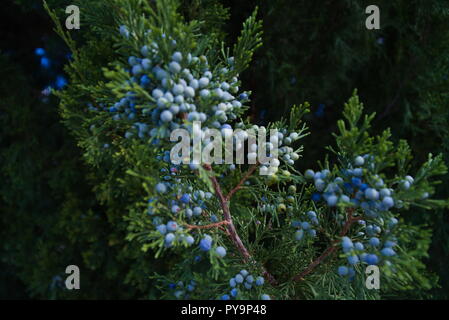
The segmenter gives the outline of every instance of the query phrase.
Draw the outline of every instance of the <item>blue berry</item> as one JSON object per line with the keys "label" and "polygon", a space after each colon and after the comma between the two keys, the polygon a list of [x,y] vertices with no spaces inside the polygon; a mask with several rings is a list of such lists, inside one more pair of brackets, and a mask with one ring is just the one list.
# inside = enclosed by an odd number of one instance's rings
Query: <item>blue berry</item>
{"label": "blue berry", "polygon": [[247,100],[248,99],[248,95],[246,93],[242,93],[239,95],[239,99],[242,100]]}
{"label": "blue berry", "polygon": [[317,190],[317,191],[321,192],[325,189],[326,183],[321,179],[316,179],[315,182],[315,187]]}
{"label": "blue berry", "polygon": [[382,255],[390,257],[395,255],[396,254],[394,250],[393,249],[389,247],[386,247],[382,249],[381,252]]}
{"label": "blue berry", "polygon": [[391,218],[389,223],[389,227],[394,227],[398,222],[399,221],[395,218]]}
{"label": "blue berry", "polygon": [[414,178],[412,176],[408,175],[405,177],[405,181],[406,180],[411,184],[415,183],[414,182]]}
{"label": "blue berry", "polygon": [[211,199],[213,196],[214,195],[210,192],[205,192],[205,198],[207,199]]}
{"label": "blue berry", "polygon": [[165,241],[167,244],[171,244],[175,239],[175,235],[172,233],[167,233],[165,237]]}
{"label": "blue berry", "polygon": [[44,56],[44,57],[41,58],[40,63],[43,68],[47,69],[49,68],[51,64],[50,59],[48,59],[48,58]]}
{"label": "blue berry", "polygon": [[185,211],[186,217],[190,218],[191,216],[192,218],[193,212],[190,208],[189,208],[188,207]]}
{"label": "blue berry", "polygon": [[377,256],[378,255],[372,254],[367,254],[365,258],[365,262],[369,265],[374,265],[378,264],[379,260]]}
{"label": "blue berry", "polygon": [[133,75],[137,76],[138,75],[142,73],[143,71],[143,67],[142,69],[141,65],[135,65],[132,67],[132,71]]}
{"label": "blue berry", "polygon": [[140,84],[145,87],[146,86],[148,86],[151,82],[150,78],[146,75],[143,75],[140,79]]}
{"label": "blue berry", "polygon": [[348,259],[348,263],[351,265],[354,265],[358,263],[359,261],[359,260],[358,256],[354,255],[352,255],[347,258]]}
{"label": "blue berry", "polygon": [[307,171],[306,169],[305,176],[308,179],[313,179],[315,174],[313,170],[309,169]]}
{"label": "blue berry", "polygon": [[240,271],[240,274],[244,277],[246,277],[249,273],[247,270],[243,269]]}
{"label": "blue berry", "polygon": [[362,184],[362,180],[359,178],[353,177],[351,180],[353,186],[358,187],[360,187]]}
{"label": "blue berry", "polygon": [[36,48],[35,50],[35,54],[38,56],[42,56],[45,55],[45,50],[42,48]]}
{"label": "blue berry", "polygon": [[389,196],[385,196],[382,201],[382,203],[385,207],[386,208],[388,209],[394,206],[394,202],[393,198],[392,198]]}
{"label": "blue berry", "polygon": [[199,79],[198,84],[200,88],[202,88],[206,87],[209,83],[209,79],[205,77],[203,77]]}
{"label": "blue berry", "polygon": [[405,180],[406,181],[402,181],[400,185],[403,190],[407,190],[410,189],[411,184],[410,183],[409,181]]}
{"label": "blue berry", "polygon": [[365,161],[363,157],[359,156],[358,155],[355,159],[354,164],[357,166],[361,166],[363,165]]}
{"label": "blue berry", "polygon": [[183,195],[180,199],[180,201],[186,204],[190,202],[190,195],[188,194],[183,194]]}
{"label": "blue berry", "polygon": [[318,193],[313,193],[311,199],[315,202],[317,202],[321,199],[321,195]]}
{"label": "blue berry", "polygon": [[235,277],[236,284],[237,283],[243,283],[244,279],[242,275],[241,274],[237,274]]}
{"label": "blue berry", "polygon": [[291,227],[297,228],[301,227],[301,222],[299,221],[292,221],[291,225],[293,226]]}
{"label": "blue berry", "polygon": [[327,202],[328,206],[332,207],[336,205],[338,201],[338,197],[336,195],[332,195],[327,198]]}
{"label": "blue berry", "polygon": [[262,294],[261,296],[261,300],[271,300],[270,296],[266,294]]}
{"label": "blue berry", "polygon": [[182,54],[179,52],[175,52],[172,56],[172,60],[177,62],[181,62],[182,60]]}
{"label": "blue berry", "polygon": [[142,66],[144,70],[149,70],[151,67],[151,61],[148,59],[146,58],[142,60],[141,63]]}
{"label": "blue berry", "polygon": [[345,266],[339,266],[338,269],[338,273],[340,276],[344,276],[348,275],[349,271],[347,267]]}
{"label": "blue berry", "polygon": [[167,224],[167,230],[170,231],[176,231],[177,227],[177,223],[174,221],[169,221]]}
{"label": "blue berry", "polygon": [[195,207],[193,210],[193,214],[196,216],[198,216],[202,213],[202,209],[199,207]]}
{"label": "blue berry", "polygon": [[380,191],[380,195],[382,198],[391,196],[391,192],[390,190],[386,188],[382,188]]}
{"label": "blue berry", "polygon": [[145,46],[142,46],[140,51],[143,57],[144,55],[145,57],[149,55],[149,49],[147,45],[143,45]]}
{"label": "blue berry", "polygon": [[394,241],[389,240],[385,241],[384,246],[384,247],[388,247],[390,248],[396,245],[396,243]]}
{"label": "blue berry", "polygon": [[309,229],[310,228],[310,224],[307,222],[305,221],[301,223],[301,228],[305,230]]}
{"label": "blue berry", "polygon": [[370,200],[378,200],[379,198],[379,193],[376,189],[370,188],[369,188],[365,190],[365,197]]}
{"label": "blue berry", "polygon": [[199,245],[200,250],[205,251],[209,251],[211,248],[212,244],[212,240],[211,240],[208,238],[202,238]]}
{"label": "blue berry", "polygon": [[192,245],[195,241],[193,237],[189,235],[189,236],[186,237],[185,240],[188,245]]}
{"label": "blue berry", "polygon": [[158,99],[162,97],[163,97],[164,93],[159,89],[154,89],[152,92],[152,94],[153,98]]}
{"label": "blue berry", "polygon": [[349,270],[348,277],[349,275],[349,280],[353,280],[354,276],[355,276],[355,272],[354,268],[350,267]]}
{"label": "blue berry", "polygon": [[173,120],[173,114],[168,110],[166,110],[162,112],[160,117],[163,122],[169,122]]}
{"label": "blue berry", "polygon": [[369,241],[370,245],[373,246],[379,246],[380,244],[380,240],[376,237],[372,237]]}
{"label": "blue berry", "polygon": [[264,283],[264,278],[260,276],[256,278],[256,282],[255,282],[257,286],[262,286]]}
{"label": "blue berry", "polygon": [[226,254],[226,249],[224,247],[220,246],[216,248],[216,252],[220,257],[224,257]]}
{"label": "blue berry", "polygon": [[167,190],[167,186],[166,188],[165,184],[161,183],[158,183],[155,188],[157,189],[155,190],[159,193],[163,193],[162,194],[166,192]]}
{"label": "blue berry", "polygon": [[159,231],[163,236],[166,233],[167,229],[166,225],[160,224],[162,225],[158,225],[156,228],[158,232]]}
{"label": "blue berry", "polygon": [[353,248],[353,244],[350,238],[346,237],[343,237],[342,240],[342,245],[343,249],[351,249]]}
{"label": "blue berry", "polygon": [[131,55],[128,59],[128,63],[130,66],[134,66],[138,64],[138,61],[136,57],[132,56]]}
{"label": "blue berry", "polygon": [[384,186],[384,181],[381,179],[380,179],[375,183],[375,187],[376,187],[380,188]]}
{"label": "blue berry", "polygon": [[55,83],[55,85],[57,89],[62,89],[67,83],[67,79],[66,81],[65,77],[61,76],[57,76]]}
{"label": "blue berry", "polygon": [[181,71],[181,67],[179,63],[175,61],[171,61],[173,62],[169,63],[169,70],[173,73],[179,73]]}
{"label": "blue berry", "polygon": [[307,215],[309,218],[313,218],[316,217],[316,212],[314,211],[309,211],[308,210]]}
{"label": "blue berry", "polygon": [[128,38],[129,38],[129,32],[126,26],[122,25],[119,28],[120,33],[123,37]]}
{"label": "blue berry", "polygon": [[302,229],[297,231],[296,231],[295,235],[295,239],[298,241],[302,240],[302,239],[304,235],[304,231]]}

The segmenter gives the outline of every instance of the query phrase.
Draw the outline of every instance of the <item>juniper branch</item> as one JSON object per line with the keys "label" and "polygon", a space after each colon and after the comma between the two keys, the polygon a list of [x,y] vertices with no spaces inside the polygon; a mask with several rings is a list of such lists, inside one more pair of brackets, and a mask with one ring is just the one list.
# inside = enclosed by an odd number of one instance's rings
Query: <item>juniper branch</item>
{"label": "juniper branch", "polygon": [[[250,253],[243,243],[241,239],[238,234],[234,224],[232,220],[232,217],[229,206],[229,201],[228,197],[224,196],[220,185],[214,175],[210,175],[210,179],[216,194],[220,202],[222,208],[225,221],[229,221],[226,225],[228,235],[235,246],[240,253],[243,257],[243,261],[246,263],[255,261]],[[273,276],[263,267],[263,274],[272,285],[278,284]],[[203,165],[204,169],[208,171],[212,172],[212,169],[210,165]],[[252,173],[255,169],[250,169],[248,173]]]}

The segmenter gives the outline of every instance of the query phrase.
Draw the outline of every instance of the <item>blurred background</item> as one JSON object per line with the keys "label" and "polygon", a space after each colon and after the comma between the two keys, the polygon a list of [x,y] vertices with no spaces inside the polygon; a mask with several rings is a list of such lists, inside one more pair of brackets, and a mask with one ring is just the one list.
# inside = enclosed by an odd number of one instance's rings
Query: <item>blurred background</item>
{"label": "blurred background", "polygon": [[[313,167],[317,160],[322,160],[324,146],[333,143],[332,136],[344,104],[356,88],[368,112],[376,112],[374,132],[391,127],[394,140],[408,139],[418,163],[424,161],[428,153],[443,153],[449,166],[449,2],[442,0],[410,1],[392,0],[364,1],[298,0],[256,1],[184,0],[182,9],[186,17],[201,17],[206,7],[221,6],[223,18],[214,25],[222,30],[225,41],[230,44],[237,38],[243,21],[259,5],[259,18],[263,20],[263,45],[257,52],[250,68],[242,74],[243,88],[253,92],[250,113],[253,122],[262,124],[283,117],[292,105],[309,101],[312,112],[306,117],[312,134],[305,139],[305,153],[298,169]],[[119,215],[103,214],[106,209],[94,191],[99,181],[94,170],[85,165],[75,141],[60,121],[57,99],[50,94],[50,89],[61,90],[67,83],[63,67],[72,58],[62,40],[53,32],[53,25],[39,0],[6,0],[0,12],[0,259],[0,299],[32,299],[75,298],[64,287],[66,261],[76,261],[83,271],[83,280],[93,284],[78,294],[76,298],[152,298],[147,269],[157,268],[151,258],[142,258],[138,247],[124,241],[126,225]],[[407,219],[418,225],[425,225],[432,230],[432,245],[425,263],[434,280],[433,289],[420,292],[411,290],[402,298],[449,299],[449,215],[444,210],[428,212],[413,208],[407,213]],[[365,7],[374,3],[380,8],[381,30],[365,29]],[[446,175],[436,198],[447,198],[449,179]],[[72,3],[64,0],[48,0],[51,8],[64,7]]]}

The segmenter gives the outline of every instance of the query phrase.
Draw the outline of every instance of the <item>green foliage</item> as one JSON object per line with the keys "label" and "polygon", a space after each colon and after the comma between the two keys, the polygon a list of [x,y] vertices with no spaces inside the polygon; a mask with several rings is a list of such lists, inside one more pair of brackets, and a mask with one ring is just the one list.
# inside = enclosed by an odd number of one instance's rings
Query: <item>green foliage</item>
{"label": "green foliage", "polygon": [[[231,12],[236,12],[231,24],[250,13],[255,5],[259,5],[259,13],[264,22],[264,46],[256,53],[255,62],[243,76],[243,83],[254,91],[254,106],[251,110],[252,118],[262,122],[278,118],[292,106],[306,100],[311,102],[311,113],[306,117],[313,134],[303,141],[308,154],[303,160],[303,169],[312,165],[321,155],[321,150],[315,145],[332,144],[330,132],[336,132],[335,121],[341,111],[341,107],[354,88],[358,88],[359,94],[367,107],[367,113],[377,112],[371,124],[375,133],[390,127],[394,142],[400,137],[406,139],[418,162],[426,162],[428,153],[436,154],[443,153],[445,161],[448,166],[448,80],[448,22],[449,4],[443,0],[421,1],[379,1],[375,3],[380,9],[380,30],[367,30],[364,25],[366,17],[365,8],[373,2],[366,1],[328,1],[322,2],[285,0],[272,2],[248,1],[232,5]],[[436,297],[447,298],[449,275],[446,270],[449,253],[447,209],[435,210],[430,215],[417,208],[407,215],[416,224],[427,223],[434,232],[430,257],[426,262],[427,268],[439,274],[441,290],[432,290]],[[444,187],[449,182],[447,174],[443,179],[443,186],[437,189],[437,196],[447,198],[448,194]],[[416,170],[417,161],[409,164]],[[238,32],[231,29],[234,35]]]}
{"label": "green foliage", "polygon": [[[109,218],[119,225],[126,225],[128,239],[131,244],[141,246],[141,256],[152,254],[159,262],[157,268],[149,270],[152,279],[159,282],[162,297],[171,298],[173,293],[164,290],[168,282],[195,280],[201,289],[191,294],[191,298],[217,297],[226,290],[228,279],[243,266],[256,274],[271,273],[277,282],[249,294],[243,293],[238,298],[254,298],[265,292],[279,299],[312,298],[331,299],[374,299],[418,288],[429,289],[436,283],[433,276],[426,277],[421,259],[426,256],[430,234],[427,229],[404,224],[399,228],[400,257],[394,259],[393,267],[387,264],[381,266],[387,280],[379,293],[367,290],[364,286],[364,269],[357,266],[355,279],[352,283],[336,275],[335,269],[344,257],[332,255],[298,278],[326,248],[332,248],[343,232],[356,237],[356,230],[347,230],[335,223],[335,216],[347,216],[348,222],[352,217],[351,206],[343,204],[334,209],[309,200],[313,189],[302,175],[289,166],[282,167],[277,174],[269,177],[253,175],[243,189],[248,192],[239,192],[228,208],[220,199],[220,191],[215,182],[219,176],[221,190],[231,190],[244,175],[243,166],[225,178],[219,174],[225,172],[223,167],[214,166],[217,175],[203,169],[196,176],[181,170],[183,182],[176,185],[181,191],[186,185],[196,190],[214,190],[218,198],[207,201],[208,210],[226,218],[228,209],[233,215],[233,224],[248,251],[252,254],[251,263],[240,258],[241,250],[232,249],[234,244],[219,228],[209,230],[215,242],[233,252],[225,259],[220,259],[212,251],[200,262],[195,262],[195,256],[183,241],[177,242],[169,251],[147,212],[149,205],[153,214],[174,218],[166,204],[171,196],[159,196],[155,203],[148,204],[144,199],[154,199],[154,188],[161,169],[170,170],[170,166],[154,158],[170,145],[159,147],[140,140],[123,138],[124,132],[130,128],[129,120],[113,121],[107,112],[89,112],[88,105],[98,110],[112,104],[132,91],[139,101],[135,108],[153,107],[155,99],[139,85],[131,81],[129,73],[123,70],[128,56],[139,55],[139,48],[154,42],[163,63],[169,62],[172,54],[171,43],[175,38],[177,47],[185,56],[189,51],[210,61],[214,76],[229,63],[229,55],[218,56],[219,49],[226,52],[216,31],[209,33],[201,30],[201,21],[186,21],[178,14],[178,1],[156,1],[154,5],[139,1],[125,1],[116,0],[104,5],[109,13],[108,17],[95,16],[91,21],[95,34],[85,33],[86,41],[76,44],[58,25],[56,14],[51,15],[57,23],[57,31],[77,53],[67,70],[71,77],[71,83],[67,89],[59,93],[61,113],[65,123],[74,134],[87,162],[94,167],[95,181],[94,190],[100,203],[105,206]],[[400,186],[403,176],[410,171],[411,151],[404,140],[395,147],[388,129],[378,136],[371,136],[369,130],[375,114],[364,116],[362,105],[355,93],[345,106],[343,113],[344,120],[338,122],[339,134],[335,135],[336,147],[329,147],[339,161],[332,167],[327,159],[324,166],[334,176],[349,165],[357,155],[368,153],[375,158],[366,173],[370,183],[382,178],[388,186]],[[441,155],[433,158],[430,154],[428,160],[416,174],[413,189],[398,192],[394,197],[404,209],[416,205],[426,208],[445,206],[447,201],[428,200],[421,197],[425,193],[433,194],[436,182],[431,178],[447,173]],[[244,23],[242,32],[234,48],[234,72],[238,73],[247,67],[255,49],[261,44],[260,26],[255,11]],[[297,242],[290,224],[313,208],[323,222],[317,239],[309,238]],[[268,126],[281,129],[285,126],[298,133],[298,138],[304,138],[306,128],[301,119],[308,111],[308,105],[293,108],[289,121],[274,122]],[[124,24],[129,30],[130,37],[119,37],[118,32],[101,33],[104,20],[115,20],[115,29]],[[180,233],[185,237],[190,234],[187,220],[177,216],[177,223],[188,228]],[[133,285],[146,286],[131,272],[126,279]],[[392,218],[394,214],[387,211],[376,223]],[[168,134],[160,126],[157,137],[166,138]],[[115,51],[102,52],[105,47],[115,48]],[[103,74],[88,68],[95,65]],[[194,234],[200,238],[204,233],[200,230]],[[300,145],[296,150],[298,154],[303,151]],[[292,187],[300,191],[290,193]]]}
{"label": "green foliage", "polygon": [[[5,81],[1,83],[0,176],[4,182],[1,189],[0,204],[2,235],[2,271],[15,276],[31,297],[75,299],[84,298],[174,298],[174,290],[166,290],[169,283],[196,281],[197,289],[189,297],[195,299],[216,298],[229,290],[228,280],[244,267],[256,276],[268,271],[278,282],[240,293],[239,299],[257,298],[264,292],[278,299],[382,299],[446,297],[449,280],[446,263],[449,252],[447,209],[447,199],[448,123],[448,3],[439,0],[402,2],[380,1],[381,31],[367,31],[364,26],[366,1],[315,2],[311,1],[237,2],[229,9],[217,0],[174,1],[112,0],[73,1],[82,11],[81,30],[69,31],[63,27],[65,2],[48,0],[45,6],[55,24],[55,30],[72,52],[73,58],[66,67],[70,85],[55,94],[60,102],[58,110],[54,96],[49,102],[38,101],[24,75],[10,60],[0,55],[0,69]],[[244,75],[239,86],[254,91],[248,113],[240,113],[245,129],[257,123],[298,133],[301,143],[293,146],[302,163],[294,167],[285,163],[274,176],[252,175],[230,201],[229,207],[236,230],[253,259],[251,263],[242,259],[239,251],[220,228],[185,232],[199,238],[206,233],[213,237],[215,245],[227,247],[228,255],[220,260],[211,250],[198,261],[194,257],[202,253],[181,243],[168,250],[148,214],[148,199],[155,197],[154,186],[162,177],[160,171],[171,167],[155,158],[165,149],[134,139],[123,139],[131,122],[112,120],[109,113],[95,111],[112,105],[132,90],[140,100],[136,108],[152,108],[155,99],[145,89],[130,80],[127,59],[130,55],[140,56],[140,47],[155,42],[164,62],[171,60],[171,39],[176,39],[179,51],[206,57],[215,77],[222,68],[231,68],[231,75]],[[381,291],[366,290],[364,265],[357,265],[353,282],[338,275],[335,269],[347,259],[335,242],[340,239],[343,227],[336,222],[336,217],[348,218],[351,207],[345,203],[332,208],[310,199],[316,188],[297,170],[318,166],[336,177],[353,163],[355,157],[364,154],[374,155],[373,166],[365,170],[370,183],[382,178],[393,189],[402,206],[382,214],[381,219],[399,218],[400,222],[394,232],[398,244],[392,266],[381,264]],[[201,167],[197,175],[182,170],[180,186],[214,192],[213,178],[218,180],[225,195],[237,185],[249,168],[239,165],[234,172],[215,165],[212,172]],[[314,210],[321,219],[317,237],[297,241],[291,223],[302,218],[308,210]],[[69,264],[80,265],[83,290],[75,293],[63,290],[64,269]],[[338,247],[336,251],[301,279],[295,279],[329,248]],[[226,212],[216,197],[207,202],[208,210],[222,219]],[[170,217],[167,196],[153,205],[158,215]],[[399,187],[407,174],[414,175],[414,184],[407,191]],[[354,224],[346,235],[356,239],[362,227]],[[122,24],[127,26],[131,36],[125,38],[117,32]],[[324,115],[317,113],[319,103],[325,104]],[[26,1],[15,0],[27,9]],[[359,89],[344,103],[355,87]],[[11,290],[3,288],[2,297]],[[167,133],[158,128],[160,137]],[[358,94],[366,104],[365,111]]]}
{"label": "green foliage", "polygon": [[253,55],[253,53],[256,49],[262,45],[261,40],[262,42],[261,36],[262,34],[260,30],[262,26],[261,21],[256,20],[257,10],[256,8],[251,16],[247,19],[243,25],[242,31],[234,47],[233,53],[235,61],[235,72],[239,73],[248,67]]}
{"label": "green foliage", "polygon": [[[112,280],[125,274],[132,256],[132,248],[120,252],[113,239],[123,239],[120,229],[111,228],[103,207],[99,206],[91,191],[93,181],[88,180],[89,171],[80,160],[80,152],[64,127],[59,123],[55,100],[41,101],[34,93],[23,72],[4,56],[0,56],[0,66],[4,79],[0,88],[0,93],[3,98],[1,102],[1,168],[0,174],[2,181],[0,202],[2,237],[2,262],[4,270],[8,270],[26,286],[26,294],[31,297],[44,298],[111,298],[120,295],[125,298],[137,297],[137,290],[124,282]],[[76,264],[81,268],[83,289],[80,293],[75,294],[64,289],[65,269],[69,264]],[[14,298],[17,288],[1,293],[3,298]],[[122,294],[118,292],[108,297],[109,290],[117,286],[121,288]],[[15,104],[21,108],[12,108]],[[147,287],[145,294],[149,292]]]}

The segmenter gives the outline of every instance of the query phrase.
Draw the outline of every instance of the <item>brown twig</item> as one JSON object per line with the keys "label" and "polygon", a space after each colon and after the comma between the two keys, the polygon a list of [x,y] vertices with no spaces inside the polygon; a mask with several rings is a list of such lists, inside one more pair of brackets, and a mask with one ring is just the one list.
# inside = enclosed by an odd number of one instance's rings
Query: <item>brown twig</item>
{"label": "brown twig", "polygon": [[[335,252],[337,248],[336,246],[340,241],[340,239],[337,239],[332,242],[331,246],[326,249],[320,256],[311,263],[309,265],[305,270],[293,278],[293,281],[300,281],[304,280],[304,277],[311,273],[318,265]],[[362,217],[352,217],[353,210],[351,207],[348,211],[349,215],[348,219],[343,227],[342,231],[340,232],[339,237],[345,236],[348,232],[352,224],[356,221],[360,220]]]}
{"label": "brown twig", "polygon": [[209,229],[217,227],[218,228],[223,225],[225,225],[229,224],[229,221],[224,220],[219,222],[206,225],[194,225],[186,224],[187,229],[191,230],[192,229]]}
{"label": "brown twig", "polygon": [[[228,197],[225,197],[217,180],[215,176],[211,174],[210,179],[213,185],[214,190],[218,198],[223,211],[224,220],[228,222],[226,225],[228,235],[235,246],[242,256],[245,263],[254,262],[254,260],[251,255],[247,248],[246,248],[238,234],[232,219],[229,206],[229,201]],[[267,270],[263,269],[263,275],[267,278],[268,282],[274,285],[277,284],[275,279]],[[210,165],[203,165],[204,169],[212,172],[212,169]],[[249,177],[248,172],[244,177]],[[250,170],[252,173],[255,169]]]}
{"label": "brown twig", "polygon": [[257,168],[259,164],[257,163],[253,165],[252,165],[247,172],[234,188],[230,191],[226,197],[225,197],[228,202],[236,191],[237,192],[240,188],[241,188],[243,184],[254,172]]}
{"label": "brown twig", "polygon": [[[218,182],[215,176],[210,176],[213,187],[218,198],[223,211],[224,219],[230,223],[227,224],[227,228],[230,234],[231,239],[234,244],[243,257],[245,262],[249,261],[251,256],[249,252],[244,245],[236,231],[235,227],[232,221],[232,217],[230,213],[228,201],[224,195]],[[208,165],[204,165],[204,168],[209,171],[212,171],[212,168]]]}

